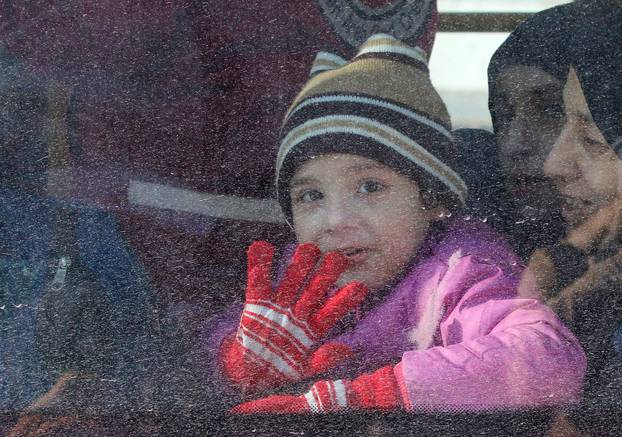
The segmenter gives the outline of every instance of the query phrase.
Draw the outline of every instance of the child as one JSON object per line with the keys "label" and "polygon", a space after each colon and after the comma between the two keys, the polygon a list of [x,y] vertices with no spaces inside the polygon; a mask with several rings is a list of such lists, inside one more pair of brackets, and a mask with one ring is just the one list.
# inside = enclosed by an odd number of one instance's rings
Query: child
{"label": "child", "polygon": [[452,170],[453,145],[449,119],[444,104],[430,83],[425,54],[385,34],[371,36],[350,63],[334,55],[319,53],[311,71],[312,77],[287,112],[277,159],[277,193],[280,204],[300,243],[286,268],[282,268],[275,288],[271,286],[270,270],[274,249],[262,241],[249,247],[246,305],[233,307],[205,325],[203,347],[217,365],[213,381],[244,397],[306,381],[312,388],[304,395],[273,395],[236,406],[234,412],[331,412],[345,409],[478,410],[560,405],[577,399],[585,368],[585,357],[575,338],[551,311],[536,300],[516,298],[516,288],[522,268],[505,243],[483,225],[472,220],[453,218],[468,193],[459,175]]}

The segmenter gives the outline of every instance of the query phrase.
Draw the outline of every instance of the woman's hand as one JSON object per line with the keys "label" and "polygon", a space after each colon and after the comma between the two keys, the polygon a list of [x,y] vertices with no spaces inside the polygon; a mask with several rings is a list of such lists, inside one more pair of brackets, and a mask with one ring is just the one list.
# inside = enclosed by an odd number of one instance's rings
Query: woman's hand
{"label": "woman's hand", "polygon": [[601,208],[584,222],[568,232],[566,242],[571,245],[580,249],[589,254],[606,245],[618,237],[620,230],[622,215],[622,198],[618,197],[605,207]]}

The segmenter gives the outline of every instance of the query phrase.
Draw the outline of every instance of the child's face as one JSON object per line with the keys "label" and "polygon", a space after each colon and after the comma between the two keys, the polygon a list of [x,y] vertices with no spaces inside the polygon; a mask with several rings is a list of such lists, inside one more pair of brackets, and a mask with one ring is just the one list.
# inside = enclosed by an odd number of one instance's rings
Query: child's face
{"label": "child's face", "polygon": [[330,154],[308,160],[297,170],[292,179],[290,194],[292,206],[294,228],[299,242],[313,242],[324,252],[340,250],[349,260],[349,267],[336,284],[340,287],[354,280],[364,282],[372,291],[389,284],[416,253],[427,233],[431,222],[438,218],[439,209],[423,209],[418,184],[411,179],[374,160],[350,154]]}

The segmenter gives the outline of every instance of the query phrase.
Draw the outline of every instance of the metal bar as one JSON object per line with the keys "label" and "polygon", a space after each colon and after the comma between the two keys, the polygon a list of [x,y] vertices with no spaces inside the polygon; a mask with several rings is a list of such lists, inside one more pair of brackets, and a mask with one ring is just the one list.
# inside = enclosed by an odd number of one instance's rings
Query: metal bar
{"label": "metal bar", "polygon": [[517,25],[533,14],[530,13],[441,13],[439,17],[438,32],[510,32],[514,30]]}
{"label": "metal bar", "polygon": [[234,196],[218,195],[175,187],[168,185],[146,182],[135,180],[130,180],[128,192],[128,199],[130,204],[185,212],[216,218],[257,222],[278,223],[286,223],[276,200],[272,199],[243,198]]}

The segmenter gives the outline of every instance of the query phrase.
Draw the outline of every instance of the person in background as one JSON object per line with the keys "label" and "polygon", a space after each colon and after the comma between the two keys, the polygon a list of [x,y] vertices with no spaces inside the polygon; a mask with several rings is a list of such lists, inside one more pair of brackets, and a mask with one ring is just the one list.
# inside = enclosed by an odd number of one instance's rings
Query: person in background
{"label": "person in background", "polygon": [[[576,19],[564,25],[575,36],[572,46],[561,50],[560,65],[565,65],[566,76],[563,89],[564,122],[561,132],[546,155],[543,165],[543,173],[554,184],[561,199],[561,210],[565,225],[565,236],[554,244],[537,250],[532,254],[527,272],[519,289],[522,296],[542,298],[565,320],[580,340],[589,358],[582,405],[568,416],[566,424],[585,432],[609,432],[622,406],[619,397],[622,386],[622,358],[619,339],[622,321],[622,163],[620,156],[622,145],[622,41],[619,37],[622,31],[622,7],[614,2],[604,0],[590,3],[578,2]],[[543,294],[534,297],[530,292],[537,289]]]}
{"label": "person in background", "polygon": [[[261,397],[234,407],[234,413],[322,413],[346,410],[488,411],[563,405],[575,401],[583,378],[584,356],[573,337],[547,307],[532,299],[517,299],[516,288],[523,267],[504,241],[482,223],[460,220],[458,213],[467,193],[465,184],[452,168],[455,154],[447,109],[429,81],[427,62],[422,50],[408,46],[387,34],[372,35],[350,62],[327,53],[318,53],[310,79],[290,108],[285,119],[277,161],[277,195],[284,213],[295,230],[299,245],[285,250],[275,287],[270,279],[274,247],[262,241],[249,247],[246,301],[205,322],[199,345],[205,355],[206,375],[232,404],[253,397]],[[312,385],[305,395],[266,394],[284,390],[294,391]]]}
{"label": "person in background", "polygon": [[563,125],[562,90],[566,74],[564,59],[567,41],[573,38],[568,24],[577,13],[575,4],[566,4],[537,13],[518,26],[495,52],[488,67],[489,87],[489,105],[496,142],[496,152],[483,161],[493,163],[492,167],[499,167],[501,175],[500,181],[501,189],[489,190],[489,202],[498,215],[490,220],[491,224],[507,238],[521,257],[526,260],[536,248],[554,243],[564,234],[560,210],[560,202],[554,186],[543,172],[545,158]]}

